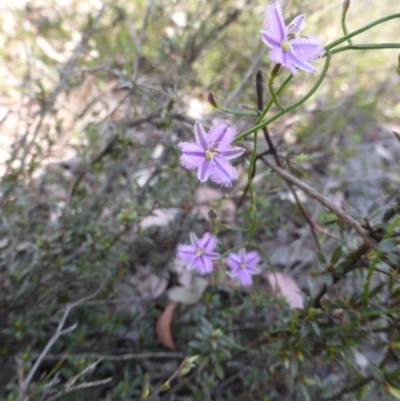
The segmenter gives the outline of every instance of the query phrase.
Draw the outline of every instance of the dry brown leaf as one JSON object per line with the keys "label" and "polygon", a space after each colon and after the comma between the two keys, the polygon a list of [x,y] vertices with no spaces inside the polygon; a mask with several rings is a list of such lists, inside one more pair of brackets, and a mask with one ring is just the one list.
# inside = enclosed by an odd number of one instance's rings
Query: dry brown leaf
{"label": "dry brown leaf", "polygon": [[163,312],[159,317],[156,324],[156,333],[157,337],[163,346],[172,351],[176,349],[173,339],[172,335],[171,326],[173,315],[175,309],[179,302],[173,302],[168,305]]}
{"label": "dry brown leaf", "polygon": [[274,274],[270,273],[262,274],[263,277],[267,279],[273,291],[278,293],[278,295],[285,297],[288,304],[291,308],[297,308],[304,309],[303,302],[302,293],[299,287],[292,277],[289,276],[282,273],[278,273]]}

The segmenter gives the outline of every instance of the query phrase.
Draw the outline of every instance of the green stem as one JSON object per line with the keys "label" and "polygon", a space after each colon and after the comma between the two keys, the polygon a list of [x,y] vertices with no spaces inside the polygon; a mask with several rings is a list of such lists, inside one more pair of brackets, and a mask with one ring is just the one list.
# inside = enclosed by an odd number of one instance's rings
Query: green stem
{"label": "green stem", "polygon": [[[259,116],[256,122],[256,124],[259,124],[263,119],[269,110],[273,103],[274,103],[272,98],[271,98],[260,115]],[[281,85],[276,92],[276,95],[279,95],[290,81],[293,77],[293,75],[291,73]]]}
{"label": "green stem", "polygon": [[247,232],[249,230],[244,228],[238,227],[234,227],[228,226],[215,220],[212,222],[217,226],[224,229],[228,230],[233,231]]}
{"label": "green stem", "polygon": [[[323,81],[326,75],[329,68],[331,57],[331,52],[327,51],[326,57],[326,61],[322,72],[320,76],[315,84],[307,94],[299,100],[291,105],[287,107],[285,112],[281,111],[277,113],[268,119],[257,123],[254,127],[238,136],[233,142],[238,142],[242,140],[253,133],[265,127],[286,113],[296,108],[302,104],[310,98],[317,90]],[[272,98],[267,106],[271,103],[272,105],[273,101]],[[279,94],[279,90],[275,93]],[[262,114],[260,117],[264,115]]]}
{"label": "green stem", "polygon": [[243,112],[239,110],[227,109],[222,107],[217,109],[221,111],[230,114],[243,117],[249,117],[254,118],[258,117],[259,114],[255,112]]}
{"label": "green stem", "polygon": [[257,244],[253,242],[249,242],[248,245],[249,246],[257,249],[262,255],[267,262],[269,266],[270,269],[273,270],[273,266],[267,254],[263,248]]}
{"label": "green stem", "polygon": [[396,43],[384,43],[380,44],[370,44],[354,45],[350,45],[338,48],[331,51],[331,54],[334,54],[349,50],[363,50],[384,49],[400,49],[400,44]]}
{"label": "green stem", "polygon": [[373,22],[355,31],[350,33],[324,47],[327,51],[338,45],[349,40],[350,39],[380,24],[393,19],[400,18],[400,13],[398,13],[380,19]]}
{"label": "green stem", "polygon": [[[346,20],[346,14],[344,11],[342,15],[341,22],[342,28],[344,35],[348,35],[348,31],[346,25],[345,18]],[[352,45],[352,43],[351,39],[349,39],[347,40],[350,45]]]}
{"label": "green stem", "polygon": [[239,250],[246,247],[249,244],[246,242],[243,244],[241,244],[237,246],[230,249],[222,254],[221,255],[220,260],[222,261],[227,255],[231,253]]}
{"label": "green stem", "polygon": [[[380,261],[382,252],[383,251],[379,250],[376,253],[375,257],[371,264],[370,264],[364,286],[363,293],[362,305],[364,310],[366,309],[368,303],[369,295],[369,291],[370,281],[373,273],[378,262]],[[394,230],[400,223],[400,217],[397,217],[391,224],[388,229],[383,239],[384,240],[389,239],[391,235]]]}
{"label": "green stem", "polygon": [[282,107],[278,100],[277,95],[273,87],[273,83],[272,82],[268,84],[268,86],[272,99],[275,104],[281,111],[285,112],[286,110],[283,106]]}

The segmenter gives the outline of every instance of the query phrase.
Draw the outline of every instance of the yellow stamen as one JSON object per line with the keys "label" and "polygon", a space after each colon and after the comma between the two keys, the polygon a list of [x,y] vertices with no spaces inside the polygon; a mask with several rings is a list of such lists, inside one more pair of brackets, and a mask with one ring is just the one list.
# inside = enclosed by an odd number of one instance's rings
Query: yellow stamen
{"label": "yellow stamen", "polygon": [[283,50],[287,52],[288,51],[290,50],[290,43],[286,41],[287,42],[282,42],[280,45]]}

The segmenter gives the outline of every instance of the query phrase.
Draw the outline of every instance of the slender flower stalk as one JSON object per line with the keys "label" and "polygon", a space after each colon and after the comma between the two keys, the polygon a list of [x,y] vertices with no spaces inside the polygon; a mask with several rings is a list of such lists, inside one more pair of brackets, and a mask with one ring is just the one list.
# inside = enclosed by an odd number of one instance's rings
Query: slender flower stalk
{"label": "slender flower stalk", "polygon": [[325,51],[321,46],[318,37],[305,37],[300,35],[305,19],[305,15],[299,15],[287,26],[285,25],[279,3],[276,1],[269,5],[265,13],[264,28],[260,31],[263,42],[271,49],[269,55],[273,63],[282,65],[290,70],[293,75],[297,75],[297,68],[307,72],[315,72],[315,69],[309,62],[323,56]]}
{"label": "slender flower stalk", "polygon": [[220,258],[220,254],[214,251],[217,244],[217,238],[209,233],[205,233],[203,237],[200,240],[194,233],[190,233],[191,245],[179,245],[177,249],[177,258],[182,261],[189,262],[186,268],[190,270],[196,269],[201,276],[212,272],[213,268],[213,263],[212,261]]}
{"label": "slender flower stalk", "polygon": [[194,131],[196,142],[182,142],[177,145],[183,153],[180,159],[182,165],[189,169],[198,169],[197,176],[200,181],[204,182],[211,178],[211,180],[223,186],[232,187],[232,181],[238,179],[238,173],[236,169],[230,165],[229,161],[242,155],[245,149],[239,147],[232,147],[231,144],[235,136],[235,127],[230,125],[227,120],[222,120],[213,125],[207,134],[203,126],[199,122],[195,122]]}
{"label": "slender flower stalk", "polygon": [[231,271],[229,274],[231,278],[236,278],[242,286],[252,286],[252,275],[260,274],[260,269],[255,266],[260,263],[261,259],[257,251],[251,251],[247,253],[243,248],[240,249],[238,254],[234,253],[229,254],[226,260],[226,264]]}

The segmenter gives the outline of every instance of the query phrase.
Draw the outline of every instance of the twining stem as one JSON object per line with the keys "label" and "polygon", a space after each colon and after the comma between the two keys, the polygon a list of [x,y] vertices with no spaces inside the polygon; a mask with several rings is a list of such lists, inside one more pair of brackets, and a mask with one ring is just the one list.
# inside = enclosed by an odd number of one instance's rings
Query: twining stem
{"label": "twining stem", "polygon": [[[271,98],[265,107],[262,112],[259,116],[256,122],[256,125],[260,123],[263,119],[271,107],[274,102],[272,98]],[[293,75],[291,73],[281,85],[276,92],[276,95],[279,95],[290,81],[293,77]]]}
{"label": "twining stem", "polygon": [[[326,60],[325,64],[320,76],[317,81],[308,93],[299,100],[287,107],[285,112],[281,111],[277,113],[271,117],[265,120],[258,123],[252,128],[238,136],[234,141],[235,143],[240,141],[255,132],[262,128],[267,126],[271,123],[279,118],[286,113],[296,108],[308,100],[317,90],[323,81],[326,75],[329,68],[331,57],[330,51],[327,51]],[[258,120],[264,117],[265,113],[262,113]],[[266,109],[271,102],[272,106],[273,100],[271,99],[268,104]],[[279,90],[275,93],[279,94]]]}
{"label": "twining stem", "polygon": [[279,102],[277,95],[273,87],[273,82],[269,82],[268,85],[269,90],[274,103],[281,111],[285,112],[286,110]]}
{"label": "twining stem", "polygon": [[253,118],[258,117],[258,114],[255,112],[246,112],[238,110],[228,109],[222,107],[217,109],[221,111],[230,114],[243,117],[249,117]]}
{"label": "twining stem", "polygon": [[[346,25],[346,11],[345,11],[342,13],[341,24],[344,35],[348,35],[348,31]],[[350,45],[352,45],[352,42],[350,38],[347,40]]]}
{"label": "twining stem", "polygon": [[393,19],[400,18],[400,13],[396,13],[398,14],[393,14],[375,21],[357,30],[352,32],[337,40],[331,43],[326,46],[325,47],[326,50],[329,50],[344,42],[349,41],[349,39],[358,35],[380,24]]}
{"label": "twining stem", "polygon": [[367,44],[353,45],[349,45],[338,48],[331,51],[331,54],[334,54],[349,50],[374,50],[379,49],[377,50],[386,49],[400,49],[400,44],[396,43],[383,43],[379,44]]}

